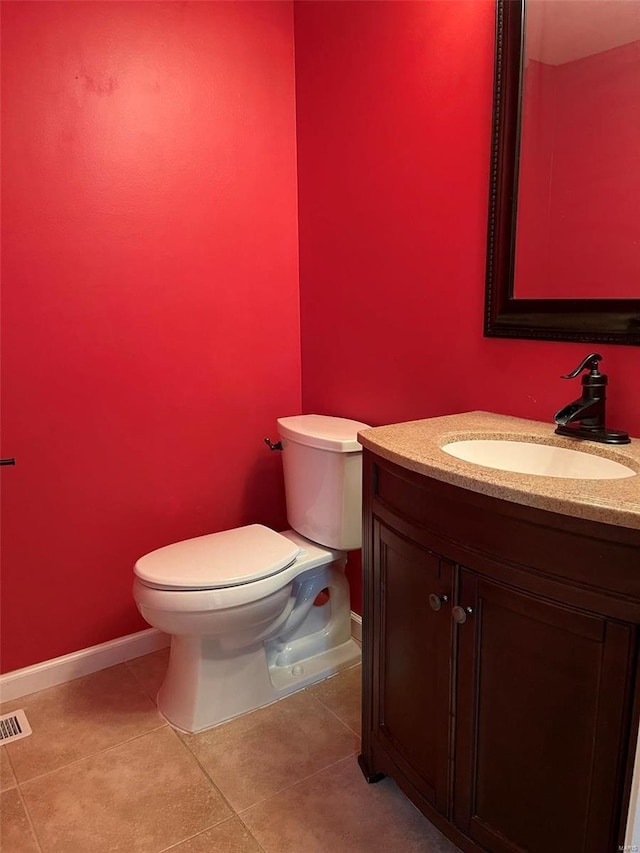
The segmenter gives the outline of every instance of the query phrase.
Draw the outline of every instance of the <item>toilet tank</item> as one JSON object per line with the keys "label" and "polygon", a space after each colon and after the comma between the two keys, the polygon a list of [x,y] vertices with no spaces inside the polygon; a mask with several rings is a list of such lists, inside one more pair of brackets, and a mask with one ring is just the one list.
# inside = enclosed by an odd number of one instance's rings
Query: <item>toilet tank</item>
{"label": "toilet tank", "polygon": [[346,550],[361,548],[362,535],[362,448],[357,439],[358,430],[369,428],[367,424],[347,419],[321,415],[301,415],[278,419],[278,427],[283,449],[282,455],[284,472],[288,522],[292,528],[305,537],[325,547]]}

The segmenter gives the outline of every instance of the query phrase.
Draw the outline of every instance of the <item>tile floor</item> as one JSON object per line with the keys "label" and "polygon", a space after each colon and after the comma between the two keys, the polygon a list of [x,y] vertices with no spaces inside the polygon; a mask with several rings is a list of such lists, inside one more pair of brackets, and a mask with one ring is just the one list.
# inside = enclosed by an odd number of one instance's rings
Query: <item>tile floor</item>
{"label": "tile floor", "polygon": [[195,736],[176,733],[158,714],[153,700],[166,667],[167,654],[164,650],[0,706],[2,714],[23,707],[35,734],[0,748],[0,850],[4,853],[297,853],[377,853],[410,853],[414,851],[453,853],[457,850],[416,810],[390,779],[367,786],[356,763],[360,722],[360,670],[358,666],[269,706]]}

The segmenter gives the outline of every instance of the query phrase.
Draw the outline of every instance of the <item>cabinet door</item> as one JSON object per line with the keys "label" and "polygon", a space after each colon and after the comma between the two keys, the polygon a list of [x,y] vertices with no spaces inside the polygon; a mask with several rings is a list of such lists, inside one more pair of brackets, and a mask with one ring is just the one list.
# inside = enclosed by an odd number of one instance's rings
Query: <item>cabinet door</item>
{"label": "cabinet door", "polygon": [[628,748],[628,721],[624,712],[631,704],[631,672],[635,659],[635,627],[570,608],[494,583],[463,569],[458,603],[474,610],[458,628],[458,699],[454,821],[466,834],[492,851],[526,851],[530,853],[599,853],[616,849],[623,765]]}
{"label": "cabinet door", "polygon": [[374,607],[373,706],[373,734],[406,778],[425,799],[446,815],[449,801],[449,750],[451,738],[449,708],[451,677],[450,650],[452,565],[430,552],[407,540],[376,521],[374,533],[373,588],[379,591]]}

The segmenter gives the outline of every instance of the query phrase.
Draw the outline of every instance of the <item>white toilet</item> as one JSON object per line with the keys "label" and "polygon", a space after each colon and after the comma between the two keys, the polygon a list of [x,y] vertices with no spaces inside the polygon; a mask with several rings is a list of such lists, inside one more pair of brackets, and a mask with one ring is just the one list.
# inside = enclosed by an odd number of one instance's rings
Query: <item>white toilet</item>
{"label": "white toilet", "polygon": [[361,450],[356,433],[368,425],[356,421],[319,415],[305,415],[278,419],[283,456],[288,521],[293,529],[280,533],[257,524],[203,536],[162,547],[136,561],[133,595],[142,616],[151,625],[171,635],[169,667],[158,696],[158,709],[178,729],[194,733],[271,702],[357,662],[361,651],[351,637],[349,587],[344,572],[347,551],[361,547]]}

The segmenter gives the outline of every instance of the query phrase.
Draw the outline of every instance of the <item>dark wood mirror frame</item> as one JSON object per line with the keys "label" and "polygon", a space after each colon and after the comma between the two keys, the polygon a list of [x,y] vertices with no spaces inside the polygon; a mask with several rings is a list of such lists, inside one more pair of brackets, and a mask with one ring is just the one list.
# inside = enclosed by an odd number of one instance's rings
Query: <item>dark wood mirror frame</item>
{"label": "dark wood mirror frame", "polygon": [[494,87],[494,111],[487,253],[485,336],[499,337],[640,345],[640,299],[519,299],[514,297],[514,279],[521,101],[523,66],[525,0],[497,0],[496,21],[496,49]]}

